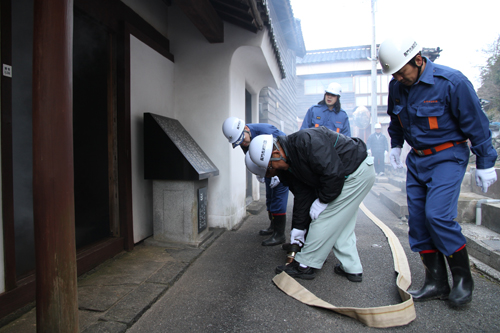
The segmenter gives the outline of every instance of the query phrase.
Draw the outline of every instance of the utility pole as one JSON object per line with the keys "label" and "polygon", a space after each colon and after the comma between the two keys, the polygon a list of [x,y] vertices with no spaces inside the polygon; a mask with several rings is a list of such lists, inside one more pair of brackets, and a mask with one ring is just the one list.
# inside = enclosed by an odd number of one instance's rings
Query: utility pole
{"label": "utility pole", "polygon": [[375,10],[376,0],[371,0],[372,25],[372,33],[371,56],[371,62],[372,66],[371,71],[371,78],[372,88],[371,95],[372,99],[371,108],[371,133],[374,133],[374,125],[378,122],[377,115],[377,61],[378,63],[375,38],[376,34],[375,33]]}

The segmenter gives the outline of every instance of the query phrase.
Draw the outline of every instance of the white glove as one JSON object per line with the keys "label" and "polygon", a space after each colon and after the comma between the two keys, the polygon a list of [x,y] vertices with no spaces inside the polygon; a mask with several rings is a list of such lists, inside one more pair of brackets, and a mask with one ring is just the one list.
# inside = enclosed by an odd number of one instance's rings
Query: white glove
{"label": "white glove", "polygon": [[313,220],[317,219],[320,214],[325,210],[328,205],[329,204],[323,203],[322,204],[319,200],[319,198],[317,198],[313,203],[311,206],[310,211],[310,216],[312,220]]}
{"label": "white glove", "polygon": [[279,178],[278,176],[274,176],[271,178],[270,187],[271,188],[275,188],[280,182]]}
{"label": "white glove", "polygon": [[302,230],[293,228],[291,231],[290,236],[291,244],[297,244],[301,246],[301,247],[304,245],[305,241],[305,236],[306,230]]}
{"label": "white glove", "polygon": [[488,189],[488,187],[492,185],[497,179],[497,175],[494,167],[490,167],[492,168],[484,169],[477,169],[475,174],[476,182],[477,186],[481,187],[483,192],[486,193]]}
{"label": "white glove", "polygon": [[390,152],[390,162],[394,169],[403,168],[403,164],[401,162],[400,158],[401,152],[401,148],[392,148]]}
{"label": "white glove", "polygon": [[371,149],[368,149],[367,152],[368,156],[372,156],[372,154]]}
{"label": "white glove", "polygon": [[256,177],[258,181],[258,182],[263,183],[265,183],[265,178],[263,177],[256,176]]}

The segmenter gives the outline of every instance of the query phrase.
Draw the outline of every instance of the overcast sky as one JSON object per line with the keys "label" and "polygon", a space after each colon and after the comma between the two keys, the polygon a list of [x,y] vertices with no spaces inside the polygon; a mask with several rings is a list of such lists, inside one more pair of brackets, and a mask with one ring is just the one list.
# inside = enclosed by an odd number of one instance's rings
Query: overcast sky
{"label": "overcast sky", "polygon": [[[479,77],[480,67],[484,65],[487,58],[483,50],[493,43],[500,34],[500,0],[376,0],[375,25],[376,43],[379,44],[396,32],[406,31],[416,39],[422,47],[439,47],[443,50],[440,57],[436,62],[462,71],[478,89],[480,85]],[[300,19],[306,50],[312,50],[372,44],[372,27],[371,0],[290,0],[296,18]]]}

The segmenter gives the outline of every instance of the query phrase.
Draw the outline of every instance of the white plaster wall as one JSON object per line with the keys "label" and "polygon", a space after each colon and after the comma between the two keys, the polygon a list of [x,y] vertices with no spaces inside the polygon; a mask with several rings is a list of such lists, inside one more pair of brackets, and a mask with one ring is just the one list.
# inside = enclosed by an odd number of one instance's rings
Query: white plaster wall
{"label": "white plaster wall", "polygon": [[[245,88],[255,95],[265,86],[278,87],[281,77],[266,29],[255,34],[224,22],[224,43],[210,44],[177,7],[173,6],[169,9],[169,36],[171,51],[175,58],[175,116],[209,157],[219,170],[219,175],[209,179],[208,194],[208,226],[232,228],[246,215],[245,196],[245,170],[244,157],[240,147],[233,150],[222,132],[222,123],[228,116],[235,116],[245,119]],[[258,107],[258,100],[253,98],[255,111]]]}
{"label": "white plaster wall", "polygon": [[135,243],[153,234],[153,213],[152,180],[144,180],[143,149],[143,113],[149,112],[172,118],[174,118],[174,64],[169,60],[133,36],[130,38],[131,96],[131,124],[132,180],[133,221],[134,239]]}

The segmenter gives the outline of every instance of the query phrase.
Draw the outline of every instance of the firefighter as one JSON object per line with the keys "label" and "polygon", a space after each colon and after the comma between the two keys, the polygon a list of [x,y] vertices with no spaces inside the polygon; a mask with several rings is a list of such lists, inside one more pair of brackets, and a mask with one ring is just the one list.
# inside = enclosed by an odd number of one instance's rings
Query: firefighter
{"label": "firefighter", "polygon": [[356,245],[356,237],[354,232],[359,205],[370,190],[375,180],[373,157],[368,157],[365,143],[360,138],[351,138],[322,127],[301,130],[290,135],[274,138],[270,135],[260,135],[253,139],[249,148],[250,159],[258,166],[267,170],[267,176],[277,175],[282,183],[288,186],[294,197],[291,240],[300,240],[304,245],[291,263],[276,267],[276,274],[285,271],[289,276],[305,279],[314,279],[316,269],[321,269],[327,257],[332,249],[339,262],[333,270],[338,274],[344,276],[351,282],[362,282],[362,267]]}
{"label": "firefighter", "polygon": [[374,124],[375,133],[372,133],[368,138],[366,142],[369,154],[371,153],[374,158],[375,168],[376,174],[379,176],[383,176],[385,172],[385,155],[388,151],[388,143],[386,137],[382,133],[382,128],[380,123]]}
{"label": "firefighter", "polygon": [[324,126],[338,133],[340,133],[350,137],[351,135],[349,119],[348,115],[341,107],[340,99],[342,92],[341,85],[333,81],[325,91],[324,98],[318,104],[311,107],[307,112],[302,124],[301,129]]}
{"label": "firefighter", "polygon": [[[268,228],[259,231],[259,235],[270,235],[270,237],[262,242],[262,246],[273,246],[283,244],[286,239],[284,232],[286,225],[286,213],[289,189],[280,182],[278,177],[265,178],[264,176],[257,175],[258,182],[265,183],[266,191],[266,203],[270,224]],[[250,143],[253,138],[261,134],[269,134],[276,136],[285,134],[274,126],[269,124],[260,123],[254,124],[247,124],[242,120],[236,117],[229,117],[224,122],[222,127],[223,133],[234,148],[240,146],[246,155]]]}
{"label": "firefighter", "polygon": [[[451,306],[463,306],[471,301],[474,284],[471,273],[465,238],[458,223],[454,220],[457,216],[457,207],[461,184],[469,161],[469,147],[466,141],[470,140],[472,152],[476,155],[476,167],[475,180],[484,193],[497,179],[494,165],[498,155],[492,145],[489,123],[471,83],[461,72],[432,62],[421,54],[421,46],[411,37],[389,38],[379,47],[379,60],[384,74],[390,74],[394,77],[389,84],[388,113],[391,119],[388,130],[391,140],[390,163],[395,168],[403,168],[400,157],[404,141],[412,148],[406,158],[407,172],[406,186],[409,215],[409,241],[412,251],[419,252],[425,269],[425,281],[422,289],[409,291],[416,301],[448,298]],[[453,277],[453,285],[450,291],[444,254]]]}

